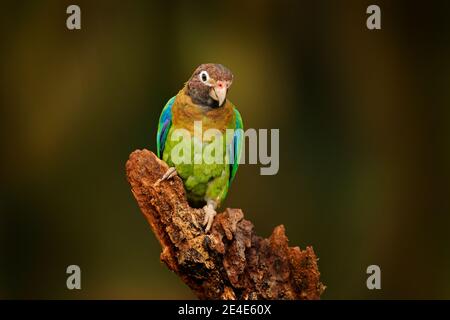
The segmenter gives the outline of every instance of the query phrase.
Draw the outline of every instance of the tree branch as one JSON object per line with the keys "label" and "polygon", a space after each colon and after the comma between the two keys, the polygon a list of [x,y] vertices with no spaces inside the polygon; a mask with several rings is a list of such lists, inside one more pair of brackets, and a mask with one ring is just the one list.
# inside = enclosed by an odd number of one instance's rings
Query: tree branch
{"label": "tree branch", "polygon": [[210,233],[206,234],[193,221],[203,222],[204,210],[191,208],[187,202],[182,181],[178,176],[154,186],[154,184],[169,167],[148,150],[136,150],[131,154],[126,166],[127,177],[140,208],[162,247],[161,260],[185,282],[200,299],[319,299],[325,287],[320,283],[316,256],[312,248],[308,247],[303,251],[296,247],[288,247],[288,242],[283,225],[276,227],[268,239],[259,238],[254,232],[252,222],[245,220],[241,209],[227,209],[216,216]]}

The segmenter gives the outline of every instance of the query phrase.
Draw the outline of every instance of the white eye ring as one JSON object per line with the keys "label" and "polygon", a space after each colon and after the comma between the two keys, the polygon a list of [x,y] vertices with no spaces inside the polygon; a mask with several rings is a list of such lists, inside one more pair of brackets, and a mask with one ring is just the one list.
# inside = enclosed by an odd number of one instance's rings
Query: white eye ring
{"label": "white eye ring", "polygon": [[210,79],[209,75],[207,71],[201,71],[199,75],[199,77],[200,81],[201,81],[206,84],[209,80]]}

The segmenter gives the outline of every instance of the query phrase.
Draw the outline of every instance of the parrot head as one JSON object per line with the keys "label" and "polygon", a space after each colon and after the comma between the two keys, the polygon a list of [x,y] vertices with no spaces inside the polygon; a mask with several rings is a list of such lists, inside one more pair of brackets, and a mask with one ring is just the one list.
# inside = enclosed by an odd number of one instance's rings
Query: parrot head
{"label": "parrot head", "polygon": [[195,71],[187,83],[187,93],[191,98],[194,103],[204,106],[215,108],[221,107],[225,102],[227,93],[233,81],[233,75],[230,70],[220,64],[215,64],[209,63],[200,65]]}

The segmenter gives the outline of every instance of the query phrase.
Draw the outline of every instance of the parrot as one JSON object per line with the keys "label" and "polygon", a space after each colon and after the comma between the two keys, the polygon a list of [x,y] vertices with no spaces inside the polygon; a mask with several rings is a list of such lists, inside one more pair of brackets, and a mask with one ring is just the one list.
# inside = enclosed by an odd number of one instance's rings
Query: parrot
{"label": "parrot", "polygon": [[[165,104],[160,115],[157,132],[157,156],[168,164],[169,168],[156,183],[167,180],[177,175],[182,179],[189,205],[196,208],[202,208],[205,214],[203,224],[206,234],[210,230],[217,210],[223,202],[234,179],[239,165],[243,142],[243,122],[240,114],[236,107],[226,98],[233,81],[233,73],[222,64],[206,63],[196,68],[192,75],[180,91]],[[187,157],[186,161],[173,161],[172,152],[179,141],[170,138],[177,129],[187,130],[193,152],[187,152],[180,157]],[[212,143],[214,139],[222,139],[217,142],[223,145],[223,154],[214,156],[224,160],[214,162],[198,161],[198,156],[204,157],[202,153],[196,152],[195,145],[200,143],[203,148]],[[195,123],[200,121],[203,130],[214,129],[223,134],[213,139],[205,135],[195,136]],[[231,139],[225,139],[225,132],[232,132]],[[194,225],[198,226],[198,222],[194,221]]]}

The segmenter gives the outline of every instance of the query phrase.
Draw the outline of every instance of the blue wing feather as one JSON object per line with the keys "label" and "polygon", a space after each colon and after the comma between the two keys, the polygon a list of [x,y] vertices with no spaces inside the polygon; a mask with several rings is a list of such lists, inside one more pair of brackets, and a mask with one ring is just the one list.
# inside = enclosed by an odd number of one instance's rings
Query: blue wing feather
{"label": "blue wing feather", "polygon": [[244,141],[243,122],[240,113],[235,107],[234,109],[236,121],[235,126],[235,131],[233,137],[233,142],[228,146],[233,149],[229,151],[230,159],[230,174],[229,185],[233,181],[239,166],[239,162],[241,157],[242,148]]}
{"label": "blue wing feather", "polygon": [[169,131],[172,124],[172,107],[175,100],[176,96],[174,96],[167,102],[163,109],[159,119],[157,135],[157,156],[162,160],[166,140]]}

